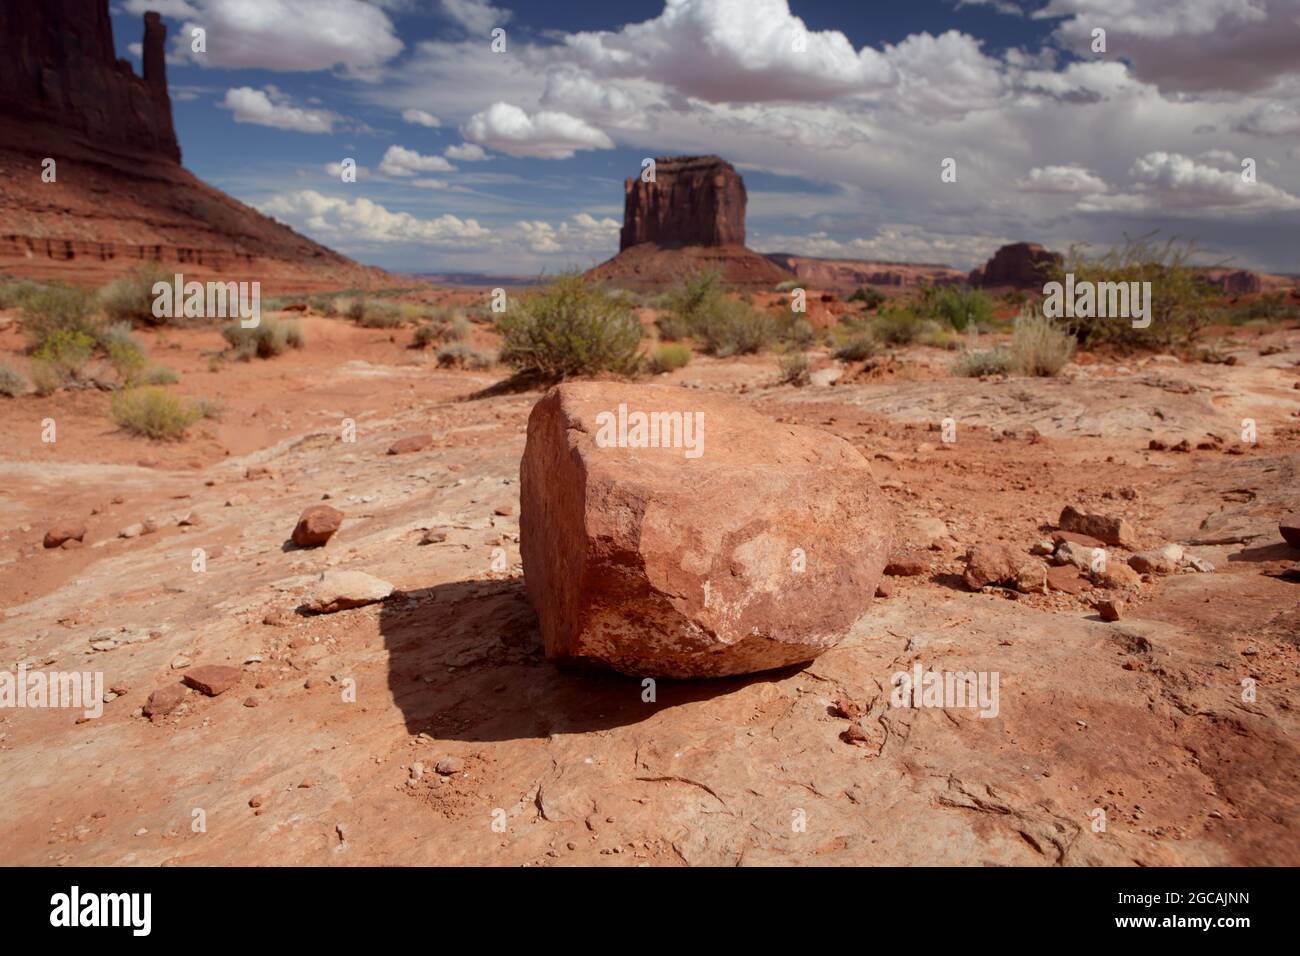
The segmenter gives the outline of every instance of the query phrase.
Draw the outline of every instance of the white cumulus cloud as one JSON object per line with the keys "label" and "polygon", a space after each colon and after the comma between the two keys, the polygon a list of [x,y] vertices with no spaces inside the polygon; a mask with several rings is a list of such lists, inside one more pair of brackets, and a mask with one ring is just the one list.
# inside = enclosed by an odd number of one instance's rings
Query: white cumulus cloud
{"label": "white cumulus cloud", "polygon": [[607,135],[579,118],[560,112],[542,111],[530,116],[521,108],[504,102],[496,102],[487,109],[472,116],[462,129],[465,139],[513,156],[549,159],[568,159],[580,149],[613,149],[614,143]]}
{"label": "white cumulus cloud", "polygon": [[454,171],[456,169],[442,156],[427,156],[398,145],[391,145],[385,153],[378,168],[379,172],[389,176],[400,177],[412,177],[421,173]]}
{"label": "white cumulus cloud", "polygon": [[231,111],[236,122],[253,124],[280,129],[309,133],[330,133],[341,117],[327,110],[298,107],[291,104],[288,98],[272,87],[260,90],[249,87],[229,88],[217,107]]}
{"label": "white cumulus cloud", "polygon": [[402,111],[402,119],[409,123],[429,128],[437,128],[441,126],[440,120],[435,116],[423,110],[411,108]]}
{"label": "white cumulus cloud", "polygon": [[386,243],[415,243],[437,246],[458,247],[464,244],[484,244],[492,234],[474,219],[464,219],[448,214],[431,219],[422,219],[405,212],[394,212],[365,197],[349,200],[324,195],[314,190],[302,190],[297,192],[278,195],[260,206],[261,211],[299,226],[309,234],[325,240],[342,237],[352,240]]}

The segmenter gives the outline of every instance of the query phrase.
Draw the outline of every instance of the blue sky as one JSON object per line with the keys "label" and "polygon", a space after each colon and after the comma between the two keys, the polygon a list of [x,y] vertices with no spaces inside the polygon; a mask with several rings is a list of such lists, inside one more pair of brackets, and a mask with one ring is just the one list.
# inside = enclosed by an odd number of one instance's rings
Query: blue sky
{"label": "blue sky", "polygon": [[[943,262],[968,269],[1005,241],[1036,240],[1058,248],[1080,241],[1100,248],[1151,230],[1196,239],[1212,260],[1293,273],[1300,212],[1300,5],[1294,0],[991,0],[833,3],[778,0],[648,0],[512,4],[483,0],[112,0],[119,55],[137,56],[143,10],[161,11],[169,29],[169,78],[184,163],[201,178],[360,261],[402,271],[526,274],[592,265],[616,252],[623,178],[637,174],[643,156],[715,152],[739,167],[749,190],[748,241],[753,248],[836,257]],[[354,157],[359,181],[342,183],[334,163]],[[943,159],[956,159],[957,182],[940,182]],[[206,29],[207,51],[191,52],[191,30]],[[505,30],[506,51],[491,50],[491,29]],[[1106,30],[1106,51],[1093,50],[1095,29]],[[1254,160],[1255,181],[1241,179],[1244,159]]]}

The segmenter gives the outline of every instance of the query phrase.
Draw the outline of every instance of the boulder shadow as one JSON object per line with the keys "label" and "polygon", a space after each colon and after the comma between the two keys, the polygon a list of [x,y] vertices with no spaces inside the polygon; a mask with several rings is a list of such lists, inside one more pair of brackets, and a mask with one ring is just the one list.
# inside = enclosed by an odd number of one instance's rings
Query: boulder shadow
{"label": "boulder shadow", "polygon": [[1266,562],[1294,560],[1300,560],[1300,549],[1295,548],[1285,542],[1278,541],[1267,545],[1247,547],[1228,555],[1227,560],[1231,562]]}
{"label": "boulder shadow", "polygon": [[805,664],[752,675],[702,680],[656,679],[654,702],[645,701],[642,679],[599,669],[559,665],[546,659],[536,616],[526,596],[522,577],[460,581],[393,594],[381,607],[379,626],[388,655],[388,686],[411,734],[426,733],[437,739],[485,742],[548,737],[553,734],[590,732],[631,725],[648,719],[662,710],[731,693],[752,683],[782,679],[800,670]]}

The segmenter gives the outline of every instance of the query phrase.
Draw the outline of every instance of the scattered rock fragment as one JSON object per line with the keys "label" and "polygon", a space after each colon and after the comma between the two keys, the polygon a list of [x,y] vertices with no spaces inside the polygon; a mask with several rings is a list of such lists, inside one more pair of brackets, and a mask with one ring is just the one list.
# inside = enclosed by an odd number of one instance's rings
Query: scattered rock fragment
{"label": "scattered rock fragment", "polygon": [[236,684],[242,675],[240,668],[227,665],[201,665],[187,671],[183,676],[184,683],[210,697],[217,696]]}
{"label": "scattered rock fragment", "polygon": [[315,547],[324,545],[339,528],[344,518],[344,513],[328,505],[313,505],[303,511],[292,534],[292,542],[299,547]]}
{"label": "scattered rock fragment", "polygon": [[1103,621],[1112,622],[1117,621],[1121,619],[1124,607],[1124,601],[1117,599],[1107,599],[1095,602],[1094,606]]}
{"label": "scattered rock fragment", "polygon": [[397,455],[418,452],[431,447],[433,443],[433,436],[427,433],[420,433],[405,436],[395,441],[389,448],[387,452],[388,455]]}
{"label": "scattered rock fragment", "polygon": [[70,541],[81,542],[87,532],[84,523],[68,522],[61,522],[54,525],[46,531],[43,541],[43,546],[48,549],[59,547]]}
{"label": "scattered rock fragment", "polygon": [[1091,585],[1076,566],[1066,564],[1049,568],[1047,572],[1047,585],[1049,589],[1073,595],[1079,595]]}
{"label": "scattered rock fragment", "polygon": [[452,756],[447,756],[438,760],[435,766],[436,772],[441,775],[446,776],[458,774],[462,772],[464,768],[464,763],[461,758]]}
{"label": "scattered rock fragment", "polygon": [[144,532],[144,527],[142,523],[137,522],[123,528],[118,534],[118,537],[125,539],[131,539],[141,536]]}
{"label": "scattered rock fragment", "polygon": [[885,574],[891,576],[911,577],[923,575],[929,572],[930,568],[929,561],[922,556],[908,551],[892,552],[885,566]]}
{"label": "scattered rock fragment", "polygon": [[1067,505],[1063,510],[1058,521],[1058,527],[1063,531],[1074,532],[1092,537],[1110,545],[1128,548],[1134,543],[1134,531],[1125,518],[1092,513],[1085,513]]}
{"label": "scattered rock fragment", "polygon": [[170,713],[176,709],[184,699],[186,689],[180,684],[169,684],[157,689],[151,693],[143,708],[143,714],[147,717],[162,716]]}
{"label": "scattered rock fragment", "polygon": [[985,586],[995,585],[1015,578],[1024,557],[1005,543],[996,542],[978,544],[969,549],[966,555],[966,567],[962,578],[970,590],[975,591]]}
{"label": "scattered rock fragment", "polygon": [[1183,548],[1179,544],[1171,543],[1160,548],[1137,553],[1128,557],[1128,564],[1138,573],[1170,574],[1176,571],[1184,556]]}
{"label": "scattered rock fragment", "polygon": [[322,573],[307,604],[308,609],[320,613],[329,613],[359,607],[384,600],[394,592],[393,585],[365,572],[353,570],[332,570]]}

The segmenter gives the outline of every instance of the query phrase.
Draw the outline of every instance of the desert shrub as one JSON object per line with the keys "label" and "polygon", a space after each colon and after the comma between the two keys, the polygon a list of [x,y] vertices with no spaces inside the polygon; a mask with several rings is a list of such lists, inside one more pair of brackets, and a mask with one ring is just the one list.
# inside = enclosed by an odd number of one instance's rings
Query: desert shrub
{"label": "desert shrub", "polygon": [[1071,360],[1075,349],[1075,340],[1071,334],[1036,309],[1023,309],[1015,320],[1010,350],[1013,368],[1022,374],[1047,377],[1054,376]]}
{"label": "desert shrub", "polygon": [[220,421],[224,413],[224,406],[219,401],[203,397],[195,400],[194,405],[202,419]]}
{"label": "desert shrub", "polygon": [[886,296],[877,289],[869,286],[867,287],[860,287],[853,292],[847,299],[848,302],[863,302],[868,309],[874,309],[884,304],[886,300]]}
{"label": "desert shrub", "polygon": [[131,331],[131,326],[126,322],[118,322],[101,330],[97,344],[107,357],[120,379],[125,383],[131,382],[143,369],[147,362],[147,352]]}
{"label": "desert shrub", "polygon": [[437,363],[441,367],[453,367],[479,370],[489,368],[495,363],[495,359],[491,354],[478,351],[463,342],[454,342],[440,348],[436,354]]}
{"label": "desert shrub", "polygon": [[640,361],[639,349],[642,331],[638,318],[623,300],[592,284],[579,273],[565,273],[542,289],[515,301],[510,311],[498,316],[497,327],[503,338],[502,361],[522,372],[537,373],[550,379],[607,371],[623,374],[635,373]]}
{"label": "desert shrub", "polygon": [[298,321],[291,319],[280,319],[265,314],[255,328],[244,328],[239,321],[232,322],[222,328],[222,334],[240,360],[248,360],[254,357],[268,358],[281,354],[289,348],[302,348],[304,341]]}
{"label": "desert shrub", "polygon": [[779,383],[800,386],[806,384],[809,380],[809,360],[806,354],[801,351],[793,350],[781,356],[779,360]]}
{"label": "desert shrub", "polygon": [[348,316],[363,328],[394,328],[403,325],[407,320],[399,303],[389,301],[357,299],[351,303]]}
{"label": "desert shrub", "polygon": [[1222,320],[1234,326],[1254,322],[1272,323],[1295,319],[1300,316],[1300,308],[1288,302],[1285,294],[1281,292],[1264,294],[1252,301],[1236,302],[1221,311]]}
{"label": "desert shrub", "polygon": [[962,346],[962,337],[956,332],[950,328],[939,327],[935,322],[924,322],[916,338],[919,344],[947,350],[956,350]]}
{"label": "desert shrub", "polygon": [[661,345],[650,355],[650,363],[652,370],[658,373],[670,372],[686,366],[691,358],[691,350],[684,344],[669,344]]}
{"label": "desert shrub", "polygon": [[805,318],[791,314],[781,316],[776,323],[776,337],[781,341],[804,350],[812,345],[816,338],[816,333],[811,323]]}
{"label": "desert shrub", "polygon": [[168,317],[156,317],[153,313],[154,294],[152,290],[157,282],[162,281],[171,285],[174,281],[174,273],[165,270],[155,261],[143,265],[132,272],[111,282],[100,290],[98,298],[100,307],[109,321],[153,325],[164,325],[173,320]]}
{"label": "desert shrub", "polygon": [[662,338],[673,340],[690,336],[699,323],[701,315],[726,297],[720,273],[714,270],[703,269],[690,272],[663,295],[664,308],[668,314],[664,323],[656,322]]}
{"label": "desert shrub", "polygon": [[805,288],[803,280],[797,279],[784,280],[776,285],[775,291],[780,292],[790,292],[800,288]]}
{"label": "desert shrub", "polygon": [[6,364],[0,364],[0,394],[11,398],[22,394],[26,388],[26,379],[19,371]]}
{"label": "desert shrub", "polygon": [[312,311],[320,315],[328,317],[336,317],[339,313],[337,301],[334,297],[326,295],[316,295],[309,298],[307,304]]}
{"label": "desert shrub", "polygon": [[459,342],[466,341],[471,335],[473,327],[469,320],[462,316],[458,315],[447,325],[445,333],[445,340],[452,342]]}
{"label": "desert shrub", "polygon": [[719,299],[701,312],[697,317],[693,335],[703,343],[705,351],[719,357],[757,353],[776,339],[777,324],[769,315],[758,312],[744,302],[724,297]]}
{"label": "desert shrub", "polygon": [[16,308],[21,307],[30,296],[37,292],[42,288],[38,283],[23,281],[16,281],[0,282],[0,310]]}
{"label": "desert shrub", "polygon": [[672,312],[664,312],[657,316],[654,323],[658,332],[660,339],[664,341],[673,342],[690,337],[691,329],[684,319]]}
{"label": "desert shrub", "polygon": [[37,394],[42,397],[50,395],[66,384],[66,379],[59,371],[48,363],[40,361],[33,361],[31,368],[31,382]]}
{"label": "desert shrub", "polygon": [[1126,239],[1125,243],[1095,258],[1084,256],[1079,245],[1072,247],[1060,266],[1049,271],[1048,280],[1064,283],[1066,274],[1074,274],[1076,288],[1080,282],[1107,283],[1150,282],[1150,326],[1144,329],[1133,328],[1131,319],[1121,317],[1059,318],[1060,323],[1083,345],[1112,344],[1126,348],[1163,349],[1190,345],[1214,318],[1214,305],[1219,296],[1218,290],[1207,282],[1191,263],[1197,251],[1193,242],[1183,244],[1174,238],[1160,244],[1151,234],[1137,239]]}
{"label": "desert shrub", "polygon": [[980,377],[988,375],[1007,374],[1013,370],[1014,361],[1010,353],[1002,349],[994,349],[983,351],[969,351],[963,354],[953,366],[953,374],[964,377]]}
{"label": "desert shrub", "polygon": [[446,323],[432,322],[427,322],[416,328],[413,340],[413,346],[422,350],[442,341],[447,328]]}
{"label": "desert shrub", "polygon": [[116,425],[134,434],[156,439],[180,439],[187,429],[202,417],[202,412],[195,404],[158,387],[141,387],[124,390],[114,395],[109,411]]}
{"label": "desert shrub", "polygon": [[34,350],[38,349],[53,335],[60,332],[74,332],[83,334],[93,343],[99,333],[100,323],[94,315],[95,300],[92,294],[85,290],[70,286],[57,285],[44,287],[26,296],[22,304],[23,324],[30,346]]}
{"label": "desert shrub", "polygon": [[834,351],[834,357],[839,360],[852,362],[863,361],[872,357],[878,349],[878,344],[874,335],[869,332],[858,332],[845,337]]}
{"label": "desert shrub", "polygon": [[921,301],[924,311],[939,318],[957,331],[963,331],[973,324],[987,324],[993,316],[993,303],[981,290],[950,285],[940,286],[927,286],[922,290]]}
{"label": "desert shrub", "polygon": [[156,366],[147,370],[139,379],[141,384],[150,385],[165,385],[176,384],[179,380],[177,373],[168,367]]}
{"label": "desert shrub", "polygon": [[41,374],[39,385],[44,386],[53,381],[57,382],[56,388],[75,380],[84,369],[94,352],[96,344],[94,337],[84,331],[72,329],[60,329],[49,334],[33,354],[36,367],[50,375]]}
{"label": "desert shrub", "polygon": [[898,306],[886,309],[879,313],[871,327],[879,341],[892,345],[904,345],[913,343],[923,330],[924,320],[908,307]]}

